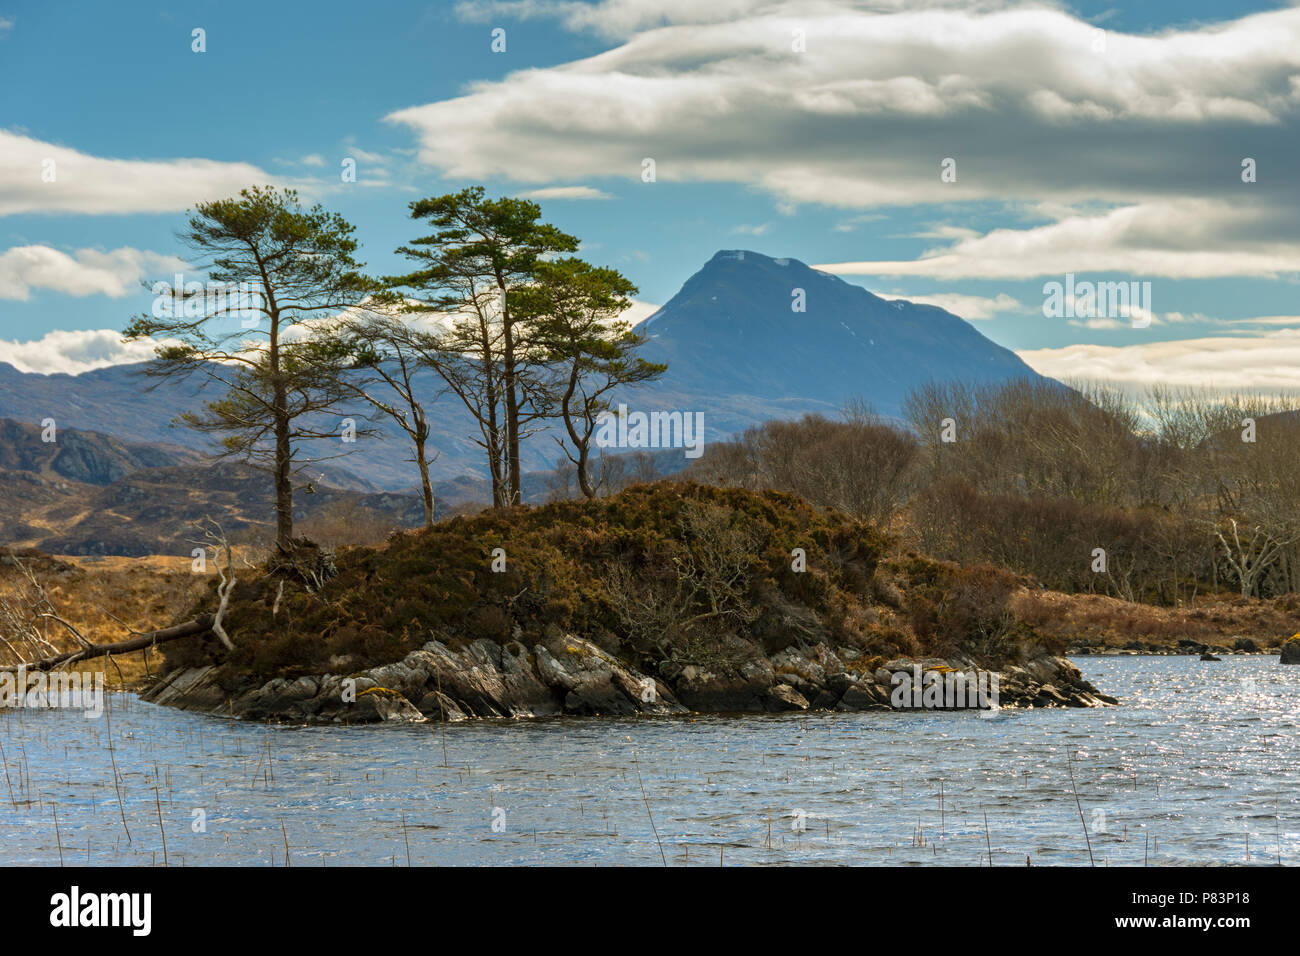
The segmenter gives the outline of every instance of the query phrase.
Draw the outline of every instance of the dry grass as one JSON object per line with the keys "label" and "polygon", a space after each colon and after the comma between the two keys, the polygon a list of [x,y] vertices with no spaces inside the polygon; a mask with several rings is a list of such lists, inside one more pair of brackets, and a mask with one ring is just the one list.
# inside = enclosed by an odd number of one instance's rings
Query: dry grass
{"label": "dry grass", "polygon": [[1213,597],[1200,599],[1197,607],[1172,608],[1127,602],[1110,597],[1039,590],[1025,590],[1014,596],[1011,606],[1016,617],[1045,636],[1054,636],[1069,644],[1084,642],[1119,648],[1135,641],[1162,647],[1175,647],[1180,639],[1230,647],[1239,639],[1254,640],[1261,648],[1277,646],[1300,629],[1300,599],[1291,594],[1273,600],[1244,602],[1237,598]]}
{"label": "dry grass", "polygon": [[[34,556],[20,558],[32,571],[61,615],[95,644],[127,639],[133,630],[142,631],[168,625],[188,607],[193,605],[212,573],[210,561],[208,575],[191,573],[190,559],[172,556],[120,557]],[[152,650],[114,658],[111,663],[102,657],[78,666],[77,670],[104,671],[106,684],[113,687],[135,686],[157,672],[161,662],[161,653]],[[0,601],[23,602],[28,583],[16,567],[0,563]],[[52,623],[47,630],[49,641],[61,650],[73,650],[76,640]],[[0,650],[0,663],[15,663],[4,650]]]}

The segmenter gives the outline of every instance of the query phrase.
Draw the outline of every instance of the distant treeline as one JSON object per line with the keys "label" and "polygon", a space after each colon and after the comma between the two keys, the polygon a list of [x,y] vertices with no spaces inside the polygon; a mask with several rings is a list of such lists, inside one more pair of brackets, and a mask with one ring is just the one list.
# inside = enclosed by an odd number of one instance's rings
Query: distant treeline
{"label": "distant treeline", "polygon": [[1152,389],[1139,400],[1105,387],[1067,388],[1048,380],[1019,380],[1000,384],[934,384],[912,391],[905,404],[905,423],[885,422],[860,403],[849,407],[841,421],[813,415],[756,426],[728,443],[713,446],[686,474],[695,479],[728,486],[780,489],[892,529],[906,548],[963,563],[992,563],[1034,576],[1046,587],[1168,605],[1188,604],[1200,593],[1230,589],[1247,599],[1300,591],[1300,404],[1284,398],[1247,395],[1214,396],[1191,390]]}

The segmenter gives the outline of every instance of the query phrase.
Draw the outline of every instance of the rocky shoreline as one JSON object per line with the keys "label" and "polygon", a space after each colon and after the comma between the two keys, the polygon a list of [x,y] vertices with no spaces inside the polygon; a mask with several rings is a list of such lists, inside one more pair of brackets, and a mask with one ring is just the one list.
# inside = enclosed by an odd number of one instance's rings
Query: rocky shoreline
{"label": "rocky shoreline", "polygon": [[1189,656],[1204,655],[1227,656],[1286,656],[1286,646],[1264,646],[1250,639],[1241,639],[1231,646],[1182,639],[1175,645],[1158,644],[1140,641],[1132,641],[1122,646],[1112,646],[1101,643],[1083,643],[1070,646],[1066,653],[1070,656]]}
{"label": "rocky shoreline", "polygon": [[[973,687],[994,687],[993,704],[1002,707],[1092,707],[1118,703],[1083,679],[1077,667],[1064,657],[1042,655],[993,673],[964,658],[879,660],[850,648],[818,644],[802,650],[791,646],[769,657],[762,655],[714,670],[698,664],[674,666],[666,679],[647,677],[583,637],[561,634],[530,647],[518,642],[472,641],[458,651],[434,640],[397,662],[354,673],[274,679],[265,682],[224,674],[216,664],[171,670],[143,693],[143,699],[163,705],[241,719],[306,723],[348,723],[458,721],[479,718],[533,718],[566,715],[614,716],[768,712],[904,710],[917,708],[960,709],[989,706],[988,694],[976,700]],[[973,688],[969,698],[942,695],[944,683]],[[937,684],[941,690],[923,696],[920,688]],[[916,694],[899,693],[899,686],[916,686]]]}

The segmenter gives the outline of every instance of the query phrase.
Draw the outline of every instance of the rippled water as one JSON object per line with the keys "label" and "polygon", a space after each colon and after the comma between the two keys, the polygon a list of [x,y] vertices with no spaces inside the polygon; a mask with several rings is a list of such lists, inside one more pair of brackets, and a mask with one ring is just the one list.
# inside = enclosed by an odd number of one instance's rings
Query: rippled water
{"label": "rippled water", "polygon": [[[536,722],[367,727],[268,727],[178,712],[115,694],[107,719],[60,711],[0,711],[6,775],[0,795],[0,864],[46,864],[71,863],[148,865],[168,863],[285,865],[308,865],[504,864],[660,864],[689,865],[805,863],[988,865],[1025,865],[1088,865],[1089,853],[1070,781],[1069,754],[1096,865],[1248,864],[1300,864],[1300,667],[1281,667],[1275,657],[1233,657],[1216,664],[1180,657],[1078,658],[1085,676],[1124,703],[1115,709],[1010,712],[989,720],[968,713],[885,713],[678,719],[562,719]],[[206,832],[197,832],[198,809],[206,816]]]}

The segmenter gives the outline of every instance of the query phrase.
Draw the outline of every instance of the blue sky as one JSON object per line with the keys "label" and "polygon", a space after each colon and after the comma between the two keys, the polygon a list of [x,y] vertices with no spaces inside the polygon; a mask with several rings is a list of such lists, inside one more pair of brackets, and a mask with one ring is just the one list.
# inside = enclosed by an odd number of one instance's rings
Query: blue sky
{"label": "blue sky", "polygon": [[[408,201],[482,182],[491,193],[599,196],[540,199],[546,218],[582,238],[585,257],[620,268],[639,286],[640,314],[665,301],[719,248],[747,248],[820,265],[881,294],[937,301],[1049,374],[1134,382],[1206,383],[1273,388],[1300,386],[1300,246],[1296,118],[1300,103],[1300,10],[1279,3],[958,3],[831,0],[813,5],[783,0],[429,3],[400,2],[71,4],[0,1],[0,359],[34,371],[67,371],[140,357],[109,334],[150,304],[138,281],[168,276],[186,206],[260,180],[293,185],[356,223],[365,259],[377,273],[400,267],[391,249],[420,233],[405,213]],[[1043,285],[1069,272],[1082,279],[1151,281],[1153,324],[1043,316]],[[340,182],[340,162],[356,159],[358,183]],[[1257,182],[1241,182],[1241,158],[1257,160]],[[641,158],[656,158],[657,181],[641,182]],[[956,158],[956,182],[940,181],[942,158]],[[506,52],[492,52],[492,29],[506,30]],[[41,182],[44,159],[56,160],[56,181]],[[191,51],[194,29],[205,30],[206,52]]]}

